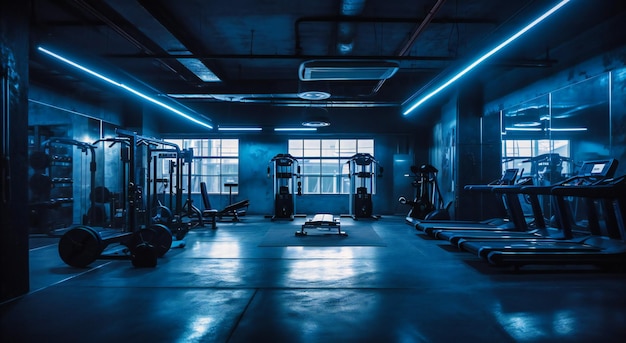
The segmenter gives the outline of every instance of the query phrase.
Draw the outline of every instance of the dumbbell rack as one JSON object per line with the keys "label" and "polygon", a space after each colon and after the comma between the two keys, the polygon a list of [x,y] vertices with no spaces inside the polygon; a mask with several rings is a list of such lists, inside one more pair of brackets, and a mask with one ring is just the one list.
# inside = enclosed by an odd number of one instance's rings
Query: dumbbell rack
{"label": "dumbbell rack", "polygon": [[32,172],[29,182],[30,194],[30,207],[35,220],[33,229],[46,232],[71,225],[73,220],[73,207],[74,203],[73,192],[73,181],[72,177],[73,159],[65,147],[52,144],[44,151],[35,151],[30,154],[30,165]]}

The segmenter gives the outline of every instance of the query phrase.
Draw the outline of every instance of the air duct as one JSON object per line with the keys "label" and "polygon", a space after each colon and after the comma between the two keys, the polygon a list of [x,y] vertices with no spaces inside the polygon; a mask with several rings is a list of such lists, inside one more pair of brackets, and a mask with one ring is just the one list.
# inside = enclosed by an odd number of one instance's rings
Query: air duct
{"label": "air duct", "polygon": [[399,63],[395,61],[377,60],[312,60],[301,63],[299,70],[299,78],[303,81],[311,81],[330,80],[334,81],[349,80],[383,80],[391,77],[399,70]]}

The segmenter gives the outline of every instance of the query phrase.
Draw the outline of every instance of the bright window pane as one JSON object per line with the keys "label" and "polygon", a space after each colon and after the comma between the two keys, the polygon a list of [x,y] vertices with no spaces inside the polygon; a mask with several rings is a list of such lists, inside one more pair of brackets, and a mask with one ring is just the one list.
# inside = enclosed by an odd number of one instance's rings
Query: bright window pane
{"label": "bright window pane", "polygon": [[288,153],[293,156],[296,157],[302,157],[303,155],[303,140],[289,140],[288,149]]}
{"label": "bright window pane", "polygon": [[349,191],[349,181],[350,181],[347,163],[348,159],[358,152],[374,154],[374,140],[370,139],[324,139],[320,140],[314,139],[295,139],[288,142],[289,153],[300,160],[303,188],[303,194],[347,194]]}
{"label": "bright window pane", "polygon": [[[190,188],[193,193],[200,193],[200,183],[204,181],[207,185],[207,191],[212,194],[229,193],[229,188],[224,186],[224,183],[238,182],[239,152],[239,141],[236,139],[168,139],[165,141],[176,144],[182,149],[193,149],[192,175]],[[170,160],[164,158],[161,165],[161,177],[169,177],[169,172]],[[187,166],[185,165],[183,169],[183,177],[184,183],[183,188],[187,191]],[[237,195],[238,187],[232,187],[232,193]]]}
{"label": "bright window pane", "polygon": [[321,143],[321,156],[324,157],[338,157],[339,153],[339,140],[322,140]]}
{"label": "bright window pane", "polygon": [[303,157],[320,157],[320,151],[321,141],[319,140],[304,140],[303,143]]}
{"label": "bright window pane", "polygon": [[350,157],[357,153],[357,141],[355,140],[349,140],[345,139],[340,141],[340,156],[343,157]]}
{"label": "bright window pane", "polygon": [[374,141],[372,140],[358,140],[357,145],[357,152],[360,153],[368,153],[372,155],[374,155]]}

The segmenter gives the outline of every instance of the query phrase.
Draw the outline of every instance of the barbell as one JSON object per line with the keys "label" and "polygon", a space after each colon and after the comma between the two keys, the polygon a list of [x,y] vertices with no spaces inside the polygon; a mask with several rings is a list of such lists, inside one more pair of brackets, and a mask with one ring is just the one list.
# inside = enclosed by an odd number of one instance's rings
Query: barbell
{"label": "barbell", "polygon": [[74,267],[84,268],[100,258],[104,250],[112,243],[118,243],[127,247],[130,253],[130,257],[134,265],[139,266],[152,266],[156,265],[156,261],[152,262],[151,256],[161,257],[170,249],[172,242],[172,235],[169,229],[163,225],[159,224],[154,224],[148,228],[144,228],[134,232],[121,232],[108,229],[100,232],[91,227],[84,225],[74,227],[67,231],[60,239],[58,246],[59,257],[67,264]]}

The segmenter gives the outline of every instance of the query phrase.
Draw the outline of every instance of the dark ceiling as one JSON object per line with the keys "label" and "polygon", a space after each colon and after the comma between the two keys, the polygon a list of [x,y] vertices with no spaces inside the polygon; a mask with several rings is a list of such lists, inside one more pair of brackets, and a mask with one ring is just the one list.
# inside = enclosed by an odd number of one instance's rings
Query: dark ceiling
{"label": "dark ceiling", "polygon": [[[33,0],[31,21],[31,82],[65,91],[79,98],[102,103],[127,102],[132,98],[126,92],[42,54],[36,47],[42,46],[199,118],[210,118],[214,126],[259,126],[270,127],[299,125],[307,112],[323,113],[331,121],[330,132],[366,132],[370,130],[390,130],[423,124],[422,120],[403,118],[402,111],[413,95],[445,81],[444,76],[465,65],[527,24],[560,1],[442,0],[329,0],[308,1],[286,0],[238,0],[222,1],[188,0],[171,1],[159,0]],[[558,57],[550,53],[568,40],[624,11],[621,1],[588,1],[576,0],[569,3],[545,22],[485,62],[488,68],[479,74],[466,76],[484,82],[490,73],[525,72],[554,68],[568,52],[560,50]],[[309,60],[327,64],[329,60],[353,73],[340,80],[301,80],[299,76],[301,65]],[[366,73],[360,67],[390,60],[400,68],[387,80],[355,80]],[[222,81],[206,83],[192,72],[192,62],[207,67]],[[322,100],[301,99],[299,93],[312,90],[330,93],[330,98]],[[187,130],[170,120],[160,127],[165,131]]]}

